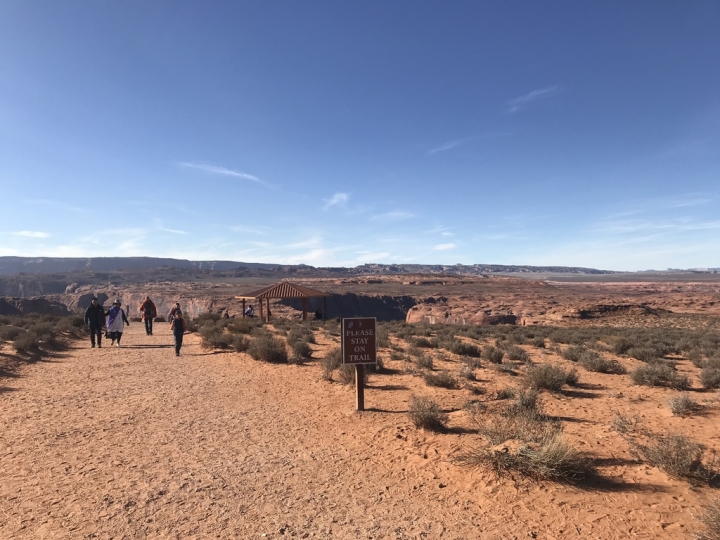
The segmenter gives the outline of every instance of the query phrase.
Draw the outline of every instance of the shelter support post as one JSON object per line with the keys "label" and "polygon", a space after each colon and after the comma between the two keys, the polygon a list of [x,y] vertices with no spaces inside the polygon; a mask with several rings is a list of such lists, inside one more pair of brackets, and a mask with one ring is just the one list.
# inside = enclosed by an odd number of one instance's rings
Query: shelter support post
{"label": "shelter support post", "polygon": [[244,318],[246,317],[245,313],[246,309],[246,300],[244,299],[242,299],[242,318]]}
{"label": "shelter support post", "polygon": [[305,321],[307,320],[308,302],[307,298],[303,298],[302,300],[303,310],[302,320]]}

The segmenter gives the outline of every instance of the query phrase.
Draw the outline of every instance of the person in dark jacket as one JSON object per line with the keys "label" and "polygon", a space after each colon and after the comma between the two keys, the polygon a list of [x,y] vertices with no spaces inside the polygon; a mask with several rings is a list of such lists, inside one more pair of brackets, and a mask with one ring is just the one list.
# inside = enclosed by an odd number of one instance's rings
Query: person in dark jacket
{"label": "person in dark jacket", "polygon": [[97,334],[97,344],[100,349],[101,347],[102,334],[105,326],[105,314],[104,307],[99,302],[97,297],[93,297],[90,306],[86,309],[84,321],[90,331],[91,341],[91,347],[95,348],[95,338]]}
{"label": "person in dark jacket", "polygon": [[171,309],[168,315],[168,321],[169,319],[171,325],[174,320],[176,315],[178,312],[182,312],[179,302],[176,302],[175,306]]}
{"label": "person in dark jacket", "polygon": [[139,309],[142,313],[142,319],[144,320],[146,332],[147,335],[152,335],[152,326],[153,320],[157,315],[157,310],[155,304],[151,300],[149,296],[146,296]]}
{"label": "person in dark jacket", "polygon": [[181,311],[178,311],[175,316],[171,323],[171,329],[174,335],[175,343],[175,352],[176,356],[179,356],[183,340],[183,336],[187,329]]}

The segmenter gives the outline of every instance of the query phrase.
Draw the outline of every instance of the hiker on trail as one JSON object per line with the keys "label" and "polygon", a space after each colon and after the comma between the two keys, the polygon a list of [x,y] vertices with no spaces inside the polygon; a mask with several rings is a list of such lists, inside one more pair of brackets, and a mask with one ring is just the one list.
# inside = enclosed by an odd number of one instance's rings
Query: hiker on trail
{"label": "hiker on trail", "polygon": [[107,313],[107,333],[106,337],[110,337],[111,341],[111,346],[117,342],[117,347],[121,347],[120,343],[125,324],[130,325],[124,311],[121,307],[121,303],[119,299],[117,299]]}
{"label": "hiker on trail", "polygon": [[187,329],[185,322],[182,316],[182,312],[179,310],[176,314],[174,318],[171,323],[171,329],[173,333],[175,342],[175,355],[178,356],[180,355],[180,350],[182,346],[183,336]]}
{"label": "hiker on trail", "polygon": [[101,342],[103,329],[105,326],[105,312],[103,306],[99,302],[97,297],[93,297],[90,306],[86,309],[84,321],[90,331],[91,343],[91,347],[95,348],[95,338],[97,334],[97,342],[98,348],[101,348]]}
{"label": "hiker on trail", "polygon": [[157,315],[157,310],[155,304],[151,300],[149,296],[146,296],[139,309],[142,313],[142,318],[145,324],[146,333],[148,336],[152,335],[152,326],[153,320]]}
{"label": "hiker on trail", "polygon": [[176,302],[175,307],[172,308],[169,313],[168,318],[171,324],[175,317],[178,312],[181,313],[181,309],[180,304],[179,302]]}

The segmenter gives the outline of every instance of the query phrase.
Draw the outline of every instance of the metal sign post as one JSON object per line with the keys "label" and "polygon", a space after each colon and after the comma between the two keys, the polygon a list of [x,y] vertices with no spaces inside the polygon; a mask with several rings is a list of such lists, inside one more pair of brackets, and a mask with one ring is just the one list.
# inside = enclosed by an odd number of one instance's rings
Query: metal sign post
{"label": "metal sign post", "polygon": [[377,364],[376,318],[342,318],[341,344],[342,348],[342,363],[354,365],[356,370],[356,404],[358,412],[364,410],[364,364]]}

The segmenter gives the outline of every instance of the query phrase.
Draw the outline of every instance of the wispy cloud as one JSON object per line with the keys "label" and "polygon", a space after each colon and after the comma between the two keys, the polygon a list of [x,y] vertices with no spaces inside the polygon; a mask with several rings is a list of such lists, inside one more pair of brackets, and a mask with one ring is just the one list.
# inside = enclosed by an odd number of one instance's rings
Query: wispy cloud
{"label": "wispy cloud", "polygon": [[186,231],[173,229],[167,228],[162,228],[162,227],[158,229],[161,231],[179,235],[184,235],[188,234]]}
{"label": "wispy cloud", "polygon": [[328,199],[323,199],[324,205],[323,209],[326,210],[333,206],[340,205],[338,206],[344,207],[349,200],[350,194],[346,193],[338,192]]}
{"label": "wispy cloud", "polygon": [[178,165],[185,168],[197,170],[210,174],[243,179],[268,187],[273,187],[272,185],[264,181],[253,175],[244,172],[236,171],[219,166],[204,164],[185,162],[180,162]]}
{"label": "wispy cloud", "polygon": [[30,238],[47,238],[51,236],[49,233],[40,231],[33,231],[26,230],[22,231],[13,232],[12,234],[19,236]]}
{"label": "wispy cloud", "polygon": [[465,143],[471,139],[469,138],[464,138],[462,139],[454,140],[446,142],[437,147],[434,148],[428,151],[428,155],[433,155],[437,153],[446,151],[457,147]]}
{"label": "wispy cloud", "polygon": [[439,244],[434,247],[435,250],[448,250],[456,248],[456,244],[452,243],[446,243],[442,244]]}
{"label": "wispy cloud", "polygon": [[456,235],[450,231],[453,230],[449,227],[438,226],[432,229],[424,231],[425,234],[439,234],[446,237],[452,237]]}
{"label": "wispy cloud", "polygon": [[514,113],[520,110],[530,103],[539,99],[548,97],[559,89],[558,85],[546,88],[535,90],[517,98],[512,99],[507,102],[508,112],[510,113]]}
{"label": "wispy cloud", "polygon": [[396,210],[380,214],[376,214],[369,219],[380,221],[400,221],[412,218],[415,214],[408,212],[400,210]]}

